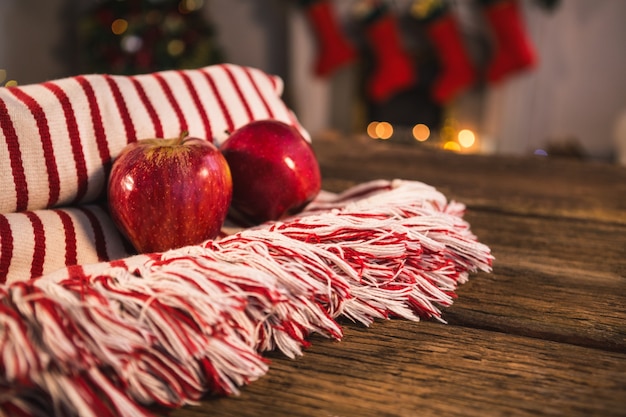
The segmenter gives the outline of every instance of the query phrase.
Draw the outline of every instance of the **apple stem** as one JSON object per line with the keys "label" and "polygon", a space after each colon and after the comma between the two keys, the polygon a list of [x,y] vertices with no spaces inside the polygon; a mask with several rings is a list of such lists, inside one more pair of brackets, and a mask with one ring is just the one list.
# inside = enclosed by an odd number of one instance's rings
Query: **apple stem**
{"label": "apple stem", "polygon": [[184,139],[188,137],[189,136],[189,132],[187,130],[183,130],[185,131],[182,131],[176,143],[176,145],[179,145],[183,143]]}

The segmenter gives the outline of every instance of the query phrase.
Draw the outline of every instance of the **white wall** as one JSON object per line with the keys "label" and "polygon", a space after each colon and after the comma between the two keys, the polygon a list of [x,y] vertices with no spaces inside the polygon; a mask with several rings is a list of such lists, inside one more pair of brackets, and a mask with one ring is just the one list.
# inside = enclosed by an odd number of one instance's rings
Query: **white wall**
{"label": "white wall", "polygon": [[549,140],[556,142],[572,138],[578,141],[589,155],[601,158],[609,158],[614,150],[613,137],[618,118],[626,109],[626,2],[619,0],[566,0],[560,2],[558,9],[553,13],[548,13],[537,7],[533,1],[525,1],[525,15],[527,27],[539,57],[539,64],[537,68],[488,91],[485,116],[482,133],[494,140],[496,151],[504,153],[529,153],[544,147]]}
{"label": "white wall", "polygon": [[62,22],[61,15],[64,0],[0,0],[0,68],[6,70],[8,79],[15,79],[21,84],[27,84],[57,78],[66,74],[66,68],[59,49],[64,35],[63,25],[72,22]]}

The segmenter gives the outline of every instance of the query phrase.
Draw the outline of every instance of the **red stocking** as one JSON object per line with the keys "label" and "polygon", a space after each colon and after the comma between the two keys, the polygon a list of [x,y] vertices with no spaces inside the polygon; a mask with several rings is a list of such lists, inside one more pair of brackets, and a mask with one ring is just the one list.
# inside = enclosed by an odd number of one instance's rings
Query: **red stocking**
{"label": "red stocking", "polygon": [[476,75],[473,65],[466,51],[458,26],[457,22],[453,14],[449,12],[445,12],[442,16],[437,18],[428,24],[426,29],[429,39],[434,45],[436,49],[436,53],[439,60],[440,70],[439,74],[435,80],[432,89],[432,95],[434,100],[439,103],[444,103],[453,99],[456,95],[472,85],[475,81]]}
{"label": "red stocking", "polygon": [[525,31],[517,0],[506,0],[502,1],[485,1],[484,13],[494,34],[495,42],[495,55],[487,70],[487,79],[492,82],[497,82],[514,72],[533,67],[536,61],[533,47]]}
{"label": "red stocking", "polygon": [[329,75],[337,69],[349,63],[355,59],[356,55],[356,51],[341,31],[329,0],[309,0],[300,2],[304,4],[307,17],[315,33],[318,44],[318,55],[315,67],[315,73],[320,76],[324,77]]}
{"label": "red stocking", "polygon": [[376,102],[385,101],[395,94],[412,86],[416,83],[416,68],[411,58],[403,48],[395,16],[386,10],[378,10],[377,15],[367,23],[365,31],[368,43],[372,50],[375,62],[374,72],[368,80],[367,92],[371,99]]}
{"label": "red stocking", "polygon": [[461,92],[472,85],[476,78],[476,72],[470,58],[467,53],[457,21],[454,15],[449,9],[447,0],[414,0],[411,9],[412,16],[423,24],[428,39],[434,47],[435,53],[439,63],[439,72],[431,88],[431,94],[434,101],[441,104],[448,102]]}

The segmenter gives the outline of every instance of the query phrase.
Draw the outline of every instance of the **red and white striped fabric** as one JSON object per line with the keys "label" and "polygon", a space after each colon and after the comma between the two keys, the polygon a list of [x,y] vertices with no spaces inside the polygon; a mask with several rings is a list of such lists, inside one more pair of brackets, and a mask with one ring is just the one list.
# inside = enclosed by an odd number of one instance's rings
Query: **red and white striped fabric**
{"label": "red and white striped fabric", "polygon": [[228,64],[222,64],[194,70],[168,71],[132,76],[86,75],[19,87],[0,87],[0,214],[91,202],[102,195],[110,163],[125,145],[138,139],[153,137],[176,137],[186,129],[191,135],[211,140],[219,145],[234,129],[253,120],[272,118],[296,125],[308,139],[308,135],[282,100],[283,83],[280,78],[256,69]]}
{"label": "red and white striped fabric", "polygon": [[467,280],[471,271],[490,271],[492,258],[488,247],[478,242],[462,219],[463,205],[449,201],[433,188],[421,183],[401,180],[364,183],[339,195],[323,193],[301,216],[244,230],[216,241],[160,253],[139,255],[111,262],[68,267],[39,278],[0,286],[0,385],[8,394],[0,396],[0,416],[34,416],[65,415],[125,417],[150,416],[144,407],[156,404],[172,408],[193,403],[209,392],[231,394],[269,371],[262,352],[276,349],[291,357],[299,356],[309,334],[316,333],[340,340],[343,331],[335,319],[342,316],[367,325],[375,319],[398,317],[406,319],[441,318],[440,308],[452,304],[457,286]]}
{"label": "red and white striped fabric", "polygon": [[[112,161],[129,142],[148,137],[177,137],[184,129],[194,136],[209,139],[218,145],[236,128],[253,120],[272,118],[295,125],[309,141],[308,134],[282,99],[283,83],[281,79],[257,69],[229,64],[222,64],[194,70],[168,71],[132,76],[84,75],[19,87],[0,87],[0,282],[22,280],[48,273],[68,265],[112,260],[127,256],[129,252],[117,230],[111,226],[109,216],[96,207],[82,207],[103,197],[108,173]],[[71,207],[63,210],[45,211],[53,207]]]}
{"label": "red and white striped fabric", "polygon": [[88,75],[24,87],[0,88],[0,288],[0,416],[44,416],[121,417],[149,416],[146,406],[177,407],[193,403],[209,392],[230,394],[269,371],[262,353],[276,349],[293,358],[300,354],[311,332],[340,340],[343,332],[336,319],[342,316],[366,325],[377,319],[396,317],[412,320],[431,318],[442,320],[440,309],[453,303],[456,289],[476,270],[490,271],[493,258],[488,247],[478,241],[463,218],[464,206],[448,200],[431,186],[413,181],[376,181],[360,184],[338,195],[323,191],[299,216],[234,232],[219,239],[162,253],[132,255],[114,226],[101,199],[110,162],[128,142],[150,136],[177,136],[183,128],[220,144],[228,132],[254,119],[273,118],[291,123],[306,133],[280,98],[281,80],[257,70],[228,64],[196,70],[166,72],[130,77]]}
{"label": "red and white striped fabric", "polygon": [[0,214],[0,282],[13,282],[41,276],[70,265],[87,264],[124,258],[134,253],[133,248],[123,239],[103,205],[86,204],[74,207],[70,207]]}

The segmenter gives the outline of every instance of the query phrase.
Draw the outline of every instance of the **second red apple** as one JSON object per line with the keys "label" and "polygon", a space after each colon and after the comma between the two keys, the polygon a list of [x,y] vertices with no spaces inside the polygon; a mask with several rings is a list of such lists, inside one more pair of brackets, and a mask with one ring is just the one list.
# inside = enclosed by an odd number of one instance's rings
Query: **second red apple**
{"label": "second red apple", "polygon": [[233,195],[229,217],[238,223],[249,226],[272,220],[277,220],[300,211],[319,193],[321,186],[321,177],[318,161],[312,148],[296,128],[280,121],[268,119],[255,121],[241,127],[233,132],[220,148],[230,167],[233,183]]}

